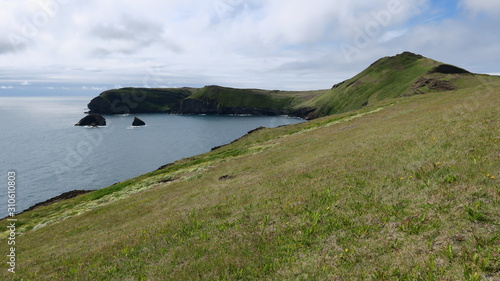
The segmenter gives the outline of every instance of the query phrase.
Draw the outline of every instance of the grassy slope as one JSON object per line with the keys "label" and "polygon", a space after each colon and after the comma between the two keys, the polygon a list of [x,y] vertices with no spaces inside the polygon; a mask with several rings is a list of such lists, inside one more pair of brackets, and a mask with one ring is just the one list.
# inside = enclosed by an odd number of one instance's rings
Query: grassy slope
{"label": "grassy slope", "polygon": [[433,69],[442,63],[417,55],[406,52],[396,56],[383,58],[377,61],[356,76],[336,85],[329,91],[321,95],[301,103],[296,107],[303,107],[314,108],[315,110],[311,117],[318,117],[355,110],[372,103],[380,100],[412,95],[419,93],[425,93],[439,91],[439,89],[429,89],[428,85],[421,87],[416,86],[424,79],[429,79],[450,82],[452,86],[462,80],[469,80],[472,75],[468,74],[451,74],[431,73]]}
{"label": "grassy slope", "polygon": [[[500,137],[498,113],[500,82],[495,77],[475,76],[465,84],[473,88],[450,92],[436,93],[374,103],[357,111],[317,119],[306,123],[258,131],[230,145],[209,153],[178,161],[173,165],[105,189],[19,215],[19,223],[24,229],[17,244],[18,272],[14,278],[29,280],[45,279],[118,280],[235,280],[328,280],[392,279],[407,280],[475,280],[500,278],[499,205]],[[14,277],[2,269],[1,280]],[[0,241],[2,252],[6,252],[6,239]],[[3,230],[7,222],[2,220],[0,226]]]}
{"label": "grassy slope", "polygon": [[324,93],[327,90],[309,91],[287,91],[251,89],[239,89],[216,86],[207,86],[199,90],[189,97],[189,99],[194,99],[206,103],[213,101],[217,102],[217,107],[245,107],[266,109],[282,111],[287,111],[292,109],[295,105],[320,94]]}

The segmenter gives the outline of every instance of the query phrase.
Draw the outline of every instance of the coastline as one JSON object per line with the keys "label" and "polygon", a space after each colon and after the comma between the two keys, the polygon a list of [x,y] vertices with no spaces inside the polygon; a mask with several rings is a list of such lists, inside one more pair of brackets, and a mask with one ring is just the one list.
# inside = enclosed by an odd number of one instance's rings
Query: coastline
{"label": "coastline", "polygon": [[41,202],[35,204],[24,210],[19,213],[20,214],[45,206],[49,205],[69,199],[73,198],[80,195],[89,193],[94,191],[96,190],[70,190],[72,191],[65,192],[61,194]]}

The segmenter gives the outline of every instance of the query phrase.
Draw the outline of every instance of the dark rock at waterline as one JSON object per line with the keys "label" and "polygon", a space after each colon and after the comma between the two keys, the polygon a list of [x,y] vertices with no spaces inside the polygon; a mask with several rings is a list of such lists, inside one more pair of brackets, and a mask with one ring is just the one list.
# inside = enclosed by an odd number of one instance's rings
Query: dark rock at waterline
{"label": "dark rock at waterline", "polygon": [[36,204],[23,211],[24,212],[30,211],[39,207],[45,206],[58,202],[69,199],[75,197],[79,195],[85,194],[94,191],[92,190],[71,190],[73,191],[66,192],[61,194],[61,195],[54,197],[42,202]]}
{"label": "dark rock at waterline", "polygon": [[95,127],[100,126],[106,126],[106,121],[104,117],[100,114],[89,114],[80,120],[75,126],[91,126]]}
{"label": "dark rock at waterline", "polygon": [[261,126],[257,128],[249,131],[248,130],[247,134],[246,134],[239,138],[231,142],[231,143],[218,146],[212,148],[211,151],[213,151],[228,145],[231,144],[232,144],[246,137],[255,132],[259,131],[263,129],[266,129],[266,127]]}
{"label": "dark rock at waterline", "polygon": [[144,126],[146,125],[144,121],[136,117],[135,117],[133,121],[132,126]]}
{"label": "dark rock at waterline", "polygon": [[288,111],[280,109],[272,109],[251,107],[247,106],[243,106],[225,107],[220,105],[218,101],[214,100],[201,101],[193,99],[185,99],[180,101],[179,105],[175,112],[181,114],[210,114],[233,115],[243,115],[266,116],[270,116],[285,115],[289,113]]}

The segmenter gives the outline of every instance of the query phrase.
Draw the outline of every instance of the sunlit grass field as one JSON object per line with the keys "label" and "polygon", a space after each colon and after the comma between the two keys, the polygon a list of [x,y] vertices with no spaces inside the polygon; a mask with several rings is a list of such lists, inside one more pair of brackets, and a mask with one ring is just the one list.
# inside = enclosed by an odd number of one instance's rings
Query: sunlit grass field
{"label": "sunlit grass field", "polygon": [[[5,262],[0,279],[5,280],[500,280],[500,193],[499,187],[500,167],[500,83],[491,77],[477,76],[472,88],[374,102],[359,110],[320,118],[305,123],[257,131],[232,144],[201,155],[179,161],[162,169],[110,187],[18,215],[17,260],[16,274],[7,273]],[[3,233],[0,243],[1,253],[7,253],[7,233]],[[7,221],[0,221],[0,228],[6,230]]]}

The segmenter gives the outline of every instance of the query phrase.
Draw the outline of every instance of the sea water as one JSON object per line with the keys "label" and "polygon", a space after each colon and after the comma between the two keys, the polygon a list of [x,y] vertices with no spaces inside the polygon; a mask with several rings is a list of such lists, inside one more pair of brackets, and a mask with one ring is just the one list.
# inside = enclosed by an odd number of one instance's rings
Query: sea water
{"label": "sea water", "polygon": [[[0,211],[0,217],[7,217],[7,180],[9,171],[16,171],[16,211],[21,211],[33,205],[68,191],[99,189],[153,170],[179,159],[210,151],[213,147],[225,144],[260,126],[273,127],[301,122],[304,120],[282,116],[274,117],[246,116],[186,116],[163,114],[145,114],[112,116],[106,115],[107,126],[95,128],[78,127],[73,125],[84,117],[90,97],[62,97],[12,98],[0,97],[0,191],[0,206],[4,206]],[[146,127],[131,127],[132,122],[135,116],[145,121]]]}

